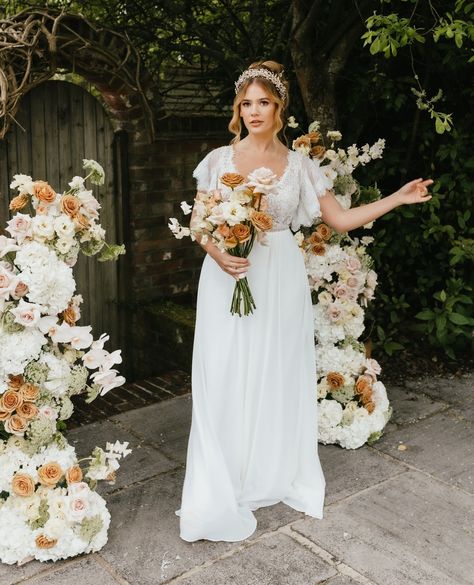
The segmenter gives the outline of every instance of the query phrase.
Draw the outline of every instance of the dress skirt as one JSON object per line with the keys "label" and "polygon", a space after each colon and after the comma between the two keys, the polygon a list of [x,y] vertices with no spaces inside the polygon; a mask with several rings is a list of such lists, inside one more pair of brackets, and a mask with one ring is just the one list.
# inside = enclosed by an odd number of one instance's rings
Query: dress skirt
{"label": "dress skirt", "polygon": [[252,535],[257,524],[253,510],[280,502],[316,518],[323,518],[325,480],[318,456],[317,387],[312,300],[303,258],[290,229],[267,232],[267,247],[256,241],[249,256],[250,264],[247,276],[256,306],[254,313],[247,316],[230,315],[230,307],[235,281],[207,254],[204,260],[199,281],[192,369],[192,416],[180,510],[175,512],[180,518],[180,537],[184,540],[240,541]]}

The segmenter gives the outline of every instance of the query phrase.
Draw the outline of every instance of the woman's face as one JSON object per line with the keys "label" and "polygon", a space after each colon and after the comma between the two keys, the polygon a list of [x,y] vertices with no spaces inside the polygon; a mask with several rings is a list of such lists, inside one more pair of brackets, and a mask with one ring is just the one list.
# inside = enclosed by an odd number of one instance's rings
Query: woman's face
{"label": "woman's face", "polygon": [[248,86],[243,99],[240,105],[240,113],[244,124],[250,134],[272,134],[275,123],[275,112],[277,105],[267,90],[257,82],[253,82]]}

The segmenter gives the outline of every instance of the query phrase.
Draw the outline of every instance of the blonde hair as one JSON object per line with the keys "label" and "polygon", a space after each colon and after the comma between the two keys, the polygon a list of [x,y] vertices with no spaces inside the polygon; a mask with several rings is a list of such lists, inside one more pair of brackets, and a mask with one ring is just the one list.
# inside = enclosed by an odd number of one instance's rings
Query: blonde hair
{"label": "blonde hair", "polygon": [[[233,115],[228,125],[229,130],[234,136],[230,144],[239,142],[241,138],[242,126],[240,111],[241,105],[248,87],[253,83],[257,83],[267,90],[276,104],[275,115],[274,135],[276,136],[286,127],[286,114],[288,105],[289,87],[288,82],[281,76],[281,80],[285,87],[287,98],[283,100],[274,84],[269,80],[264,77],[258,77],[245,80],[241,85],[234,99],[233,106]],[[247,69],[260,68],[267,69],[272,72],[278,74],[282,74],[284,67],[279,63],[270,60],[268,61],[258,61],[251,64]]]}

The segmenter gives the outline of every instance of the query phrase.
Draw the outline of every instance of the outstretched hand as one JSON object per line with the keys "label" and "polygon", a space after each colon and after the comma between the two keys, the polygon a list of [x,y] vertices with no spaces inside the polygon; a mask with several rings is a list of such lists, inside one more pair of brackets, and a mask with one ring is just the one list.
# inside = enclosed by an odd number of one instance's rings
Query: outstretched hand
{"label": "outstretched hand", "polygon": [[397,191],[400,196],[400,200],[402,204],[422,203],[428,201],[432,198],[432,195],[428,193],[428,185],[434,183],[432,179],[423,180],[421,177],[405,184]]}

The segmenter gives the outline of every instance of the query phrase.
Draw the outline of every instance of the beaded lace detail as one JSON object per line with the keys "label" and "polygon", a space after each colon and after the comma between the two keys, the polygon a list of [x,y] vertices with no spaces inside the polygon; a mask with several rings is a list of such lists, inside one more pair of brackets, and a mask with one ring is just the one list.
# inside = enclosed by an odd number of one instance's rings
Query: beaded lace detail
{"label": "beaded lace detail", "polygon": [[[324,195],[329,188],[333,185],[320,168],[318,163],[295,151],[289,150],[286,168],[277,182],[275,190],[268,197],[268,207],[267,211],[273,220],[273,231],[291,228],[296,232],[302,225],[311,226],[320,214],[320,208],[318,198]],[[238,172],[234,163],[234,150],[232,145],[218,147],[212,151],[199,163],[193,174],[198,183],[198,188],[203,190],[219,188],[219,177],[226,172]]]}

